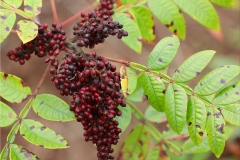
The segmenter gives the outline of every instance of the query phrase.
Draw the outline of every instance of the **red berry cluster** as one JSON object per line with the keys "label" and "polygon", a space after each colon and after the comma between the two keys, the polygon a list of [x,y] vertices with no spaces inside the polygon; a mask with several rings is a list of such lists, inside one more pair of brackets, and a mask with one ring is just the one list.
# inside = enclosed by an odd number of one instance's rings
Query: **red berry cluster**
{"label": "red berry cluster", "polygon": [[97,44],[102,43],[105,41],[103,40],[109,36],[107,35],[116,35],[117,33],[117,37],[120,39],[124,36],[128,36],[128,32],[127,32],[122,29],[123,25],[116,21],[113,21],[111,16],[114,12],[112,11],[114,2],[114,0],[101,0],[98,6],[95,10],[90,12],[87,14],[82,13],[81,16],[82,17],[81,21],[77,23],[77,25],[73,27],[74,30],[73,34],[77,36],[78,41],[76,42],[78,46],[83,47],[83,46],[87,47],[92,48]]}
{"label": "red berry cluster", "polygon": [[86,141],[90,141],[97,146],[97,156],[99,160],[114,159],[114,157],[110,155],[115,150],[110,146],[118,144],[119,133],[121,133],[121,129],[117,127],[119,122],[113,119],[117,116],[121,116],[121,111],[116,107],[120,105],[124,107],[127,105],[123,100],[124,96],[120,91],[121,90],[120,79],[120,73],[116,72],[116,67],[110,63],[103,57],[97,56],[95,52],[86,55],[88,59],[86,60],[81,56],[77,55],[70,51],[65,58],[60,66],[58,73],[49,72],[53,75],[51,79],[55,85],[57,89],[59,89],[61,95],[73,95],[73,100],[70,106],[70,110],[74,112],[76,117],[77,121],[81,122],[85,131],[84,134]]}
{"label": "red berry cluster", "polygon": [[52,56],[52,55],[56,56],[59,54],[60,50],[64,50],[65,48],[64,44],[66,39],[65,35],[65,31],[62,30],[62,26],[60,25],[52,24],[53,30],[52,28],[49,32],[47,29],[49,24],[39,24],[38,27],[38,35],[31,41],[25,44],[21,43],[21,46],[18,47],[14,50],[12,50],[8,51],[7,55],[11,61],[12,60],[13,60],[20,63],[22,66],[25,62],[25,60],[29,60],[31,58],[31,54],[34,52],[38,57],[43,57],[47,55]]}

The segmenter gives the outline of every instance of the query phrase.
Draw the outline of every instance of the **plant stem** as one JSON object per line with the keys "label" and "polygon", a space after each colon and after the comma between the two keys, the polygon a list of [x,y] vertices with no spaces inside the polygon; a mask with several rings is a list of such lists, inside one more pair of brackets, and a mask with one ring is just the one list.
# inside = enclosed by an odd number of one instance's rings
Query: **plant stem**
{"label": "plant stem", "polygon": [[65,46],[66,46],[70,49],[74,49],[76,52],[76,54],[81,54],[86,61],[88,59],[86,55],[81,48],[82,47],[77,46],[76,43],[71,43],[75,41],[74,37],[72,40],[68,39],[65,41]]}
{"label": "plant stem", "polygon": [[53,14],[54,20],[54,21],[57,25],[59,22],[57,13],[56,9],[55,2],[54,0],[50,0],[51,2],[51,6]]}
{"label": "plant stem", "polygon": [[91,5],[79,12],[74,15],[60,24],[62,24],[62,26],[65,26],[79,17],[80,17],[80,16],[82,12],[86,12],[91,9],[95,7],[95,5],[96,7],[98,3],[96,0],[95,2],[91,4]]}

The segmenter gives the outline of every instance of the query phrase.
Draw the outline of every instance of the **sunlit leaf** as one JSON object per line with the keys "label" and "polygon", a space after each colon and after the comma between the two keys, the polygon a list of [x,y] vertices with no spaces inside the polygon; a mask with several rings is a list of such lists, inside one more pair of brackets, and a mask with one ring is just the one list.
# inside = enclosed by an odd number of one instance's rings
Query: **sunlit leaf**
{"label": "sunlit leaf", "polygon": [[8,160],[9,148],[8,149],[5,145],[1,152],[0,156],[0,160]]}
{"label": "sunlit leaf", "polygon": [[121,116],[116,116],[114,119],[118,121],[119,124],[118,127],[121,128],[122,132],[123,133],[129,125],[131,121],[132,114],[131,113],[131,109],[128,105],[128,103],[126,107],[124,107],[118,106],[118,109],[121,110],[122,114]]}
{"label": "sunlit leaf", "polygon": [[227,7],[231,7],[234,3],[236,0],[212,0],[210,1],[220,6]]}
{"label": "sunlit leaf", "polygon": [[204,135],[201,143],[198,147],[196,144],[195,145],[191,139],[188,139],[184,144],[182,148],[182,153],[185,154],[192,154],[203,153],[209,151],[210,149],[208,145],[207,139],[205,133]]}
{"label": "sunlit leaf", "polygon": [[144,94],[144,92],[142,84],[142,80],[144,76],[145,75],[141,73],[141,74],[138,75],[137,80],[137,85],[133,93],[125,98],[129,99],[128,100],[135,102],[142,102],[148,99],[146,97]]}
{"label": "sunlit leaf", "polygon": [[16,30],[19,37],[23,42],[24,43],[26,43],[32,40],[37,36],[38,32],[38,27],[34,22],[26,20],[20,20],[17,24],[17,30]]}
{"label": "sunlit leaf", "polygon": [[14,144],[10,144],[10,160],[40,160],[36,155],[31,152],[27,150],[21,146]]}
{"label": "sunlit leaf", "polygon": [[218,108],[220,109],[222,114],[225,121],[231,124],[238,126],[240,126],[240,104],[232,104],[222,107]]}
{"label": "sunlit leaf", "polygon": [[16,8],[19,8],[21,6],[22,2],[22,0],[5,0],[3,1],[10,5]]}
{"label": "sunlit leaf", "polygon": [[13,143],[16,138],[16,136],[19,130],[20,126],[19,122],[17,122],[11,129],[7,137],[7,142],[12,143]]}
{"label": "sunlit leaf", "polygon": [[41,13],[42,4],[42,0],[24,0],[24,11],[30,15],[32,16],[30,17],[34,17]]}
{"label": "sunlit leaf", "polygon": [[5,127],[10,125],[15,121],[17,120],[17,116],[15,112],[7,105],[0,101],[0,127]]}

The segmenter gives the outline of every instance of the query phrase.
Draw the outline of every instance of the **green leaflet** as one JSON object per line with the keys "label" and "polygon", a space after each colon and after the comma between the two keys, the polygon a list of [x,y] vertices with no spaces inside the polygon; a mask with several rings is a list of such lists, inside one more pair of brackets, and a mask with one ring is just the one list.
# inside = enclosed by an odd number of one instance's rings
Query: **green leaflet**
{"label": "green leaflet", "polygon": [[220,6],[226,7],[230,7],[234,4],[235,0],[212,0],[210,1]]}
{"label": "green leaflet", "polygon": [[162,135],[159,130],[155,128],[152,124],[147,122],[147,127],[149,132],[155,140],[157,144],[158,143],[159,143],[162,138]]}
{"label": "green leaflet", "polygon": [[147,133],[147,128],[142,124],[138,124],[133,130],[127,137],[125,140],[125,143],[123,147],[120,152],[118,159],[125,160],[143,160],[145,157],[147,153],[148,147],[149,149],[150,136],[148,132]]}
{"label": "green leaflet", "polygon": [[142,102],[146,100],[146,95],[145,97],[144,92],[142,84],[142,80],[144,76],[143,72],[139,74],[137,78],[137,85],[133,93],[132,94],[127,96],[126,98],[131,101],[134,102]]}
{"label": "green leaflet", "polygon": [[1,152],[0,156],[0,160],[8,160],[9,149],[5,146],[4,147]]}
{"label": "green leaflet", "polygon": [[41,117],[48,120],[55,121],[59,121],[63,122],[76,120],[74,113],[69,110],[69,105],[61,99],[53,95],[49,94],[42,94],[40,95],[39,95],[33,100],[32,105],[33,109],[37,115],[38,114]]}
{"label": "green leaflet", "polygon": [[224,130],[225,122],[220,111],[218,109],[210,107],[208,107],[207,116],[206,130],[207,134],[207,140],[210,148],[217,158],[219,158],[222,153],[224,149],[225,143],[225,132]]}
{"label": "green leaflet", "polygon": [[164,139],[171,141],[173,140],[177,140],[177,138],[182,137],[188,137],[188,129],[187,124],[185,124],[183,129],[180,135],[177,134],[169,125],[168,123],[167,125],[162,133]]}
{"label": "green leaflet", "polygon": [[16,19],[16,15],[15,12],[12,11],[7,9],[0,9],[0,25],[1,23],[0,32],[0,45],[9,34],[12,29]]}
{"label": "green leaflet", "polygon": [[183,14],[179,12],[179,9],[173,1],[169,0],[148,0],[148,4],[149,8],[151,11],[157,18],[162,24],[166,25],[171,32],[174,33],[182,39],[185,39],[186,35],[186,27],[185,20]]}
{"label": "green leaflet", "polygon": [[14,144],[10,144],[10,160],[30,160],[28,159],[33,160],[40,160],[36,155],[31,152],[27,150],[21,146]]}
{"label": "green leaflet", "polygon": [[209,151],[210,149],[208,145],[207,139],[205,133],[204,136],[203,136],[201,144],[198,146],[195,145],[191,139],[188,139],[184,144],[182,148],[182,153],[185,154],[194,154],[203,153]]}
{"label": "green leaflet", "polygon": [[240,81],[238,81],[232,85],[229,86],[220,91],[215,97],[213,101],[214,104],[219,105],[225,105],[234,103],[240,100]]}
{"label": "green leaflet", "polygon": [[22,0],[5,0],[3,1],[10,5],[16,8],[19,8],[21,6],[22,2]]}
{"label": "green leaflet", "polygon": [[24,11],[27,13],[33,18],[39,14],[41,13],[42,4],[42,0],[24,0]]}
{"label": "green leaflet", "polygon": [[43,148],[55,149],[64,148],[69,148],[69,145],[68,145],[66,140],[60,135],[54,131],[49,128],[45,127],[44,125],[39,122],[29,119],[23,119],[21,123],[20,132],[20,133],[23,137],[25,139],[31,143]]}
{"label": "green leaflet", "polygon": [[12,143],[13,143],[19,130],[20,126],[20,122],[19,122],[15,123],[15,124],[11,129],[7,137],[7,142]]}
{"label": "green leaflet", "polygon": [[141,32],[142,38],[148,42],[150,42],[154,40],[155,39],[154,30],[153,31],[154,25],[154,21],[152,15],[150,11],[146,6],[140,5],[135,5],[131,7],[129,11],[134,18],[137,23],[139,28]]}
{"label": "green leaflet", "polygon": [[38,27],[34,22],[26,20],[20,20],[17,24],[17,29],[16,31],[19,37],[23,42],[24,43],[26,43],[32,40],[37,36],[38,32]]}
{"label": "green leaflet", "polygon": [[202,141],[205,128],[206,118],[206,109],[203,101],[202,101],[196,97],[192,96],[191,97],[188,102],[187,115],[187,119],[189,134],[192,141],[198,146],[199,146]]}
{"label": "green leaflet", "polygon": [[210,0],[173,0],[180,8],[201,24],[208,28],[216,30],[220,30],[220,24],[217,12],[209,1]]}
{"label": "green leaflet", "polygon": [[215,51],[209,50],[205,50],[207,51],[202,51],[195,54],[191,56],[182,63],[178,68],[173,75],[173,80],[176,82],[180,82],[182,83],[187,82],[191,80],[201,73],[201,72],[207,65],[211,60],[215,53]]}
{"label": "green leaflet", "polygon": [[185,90],[180,86],[176,84],[169,84],[169,85],[166,92],[165,99],[165,111],[168,122],[172,129],[179,134],[180,134],[183,128],[186,121],[187,103],[187,96]]}
{"label": "green leaflet", "polygon": [[0,72],[0,87],[1,89],[0,96],[4,99],[12,103],[21,103],[28,98],[31,94],[31,89],[26,85],[24,81],[17,77],[13,75]]}
{"label": "green leaflet", "polygon": [[137,75],[134,69],[131,68],[124,65],[122,65],[122,67],[120,69],[121,84],[121,88],[123,93],[125,96],[130,95],[133,93],[137,85]]}
{"label": "green leaflet", "polygon": [[163,144],[167,149],[168,150],[175,155],[181,155],[181,150],[177,145],[172,142],[168,141],[167,141]]}
{"label": "green leaflet", "polygon": [[15,121],[17,120],[17,116],[15,112],[7,105],[4,103],[0,101],[0,127],[6,127],[10,125]]}
{"label": "green leaflet", "polygon": [[153,146],[155,147],[151,148],[147,155],[146,160],[170,160],[170,158],[167,154],[166,149],[166,147],[162,146],[157,145],[159,146]]}
{"label": "green leaflet", "polygon": [[165,85],[164,84],[160,78],[149,73],[145,72],[144,75],[143,84],[143,88],[146,95],[151,106],[157,110],[158,111],[163,112],[164,110],[164,97],[165,97],[164,93],[165,89]]}
{"label": "green leaflet", "polygon": [[154,48],[150,54],[148,58],[148,68],[151,70],[157,71],[161,70],[165,68],[171,63],[175,56],[177,52],[178,48],[180,44],[179,40],[177,36],[172,36],[164,38],[163,39],[158,42],[158,43]]}
{"label": "green leaflet", "polygon": [[207,74],[200,80],[196,86],[195,85],[194,92],[198,95],[205,96],[210,95],[216,92],[220,89],[230,81],[237,76],[240,72],[240,67],[236,65],[226,65],[219,68],[217,68]]}
{"label": "green leaflet", "polygon": [[131,109],[128,105],[128,103],[126,107],[118,106],[118,109],[122,111],[122,115],[120,116],[116,116],[114,119],[118,121],[119,124],[118,127],[121,128],[122,132],[123,133],[129,125],[131,121],[132,116],[131,111]]}
{"label": "green leaflet", "polygon": [[145,114],[145,119],[146,119],[151,122],[162,123],[166,121],[167,121],[165,114],[166,113],[156,111],[152,106],[150,106],[146,109]]}
{"label": "green leaflet", "polygon": [[139,28],[136,22],[131,19],[130,15],[129,15],[125,13],[117,13],[113,15],[114,20],[117,20],[119,23],[124,24],[124,27],[122,28],[128,32],[128,36],[127,37],[123,37],[122,40],[125,44],[131,48],[131,49],[140,54],[142,50],[142,36]]}
{"label": "green leaflet", "polygon": [[136,2],[140,0],[120,0],[123,5],[135,3]]}
{"label": "green leaflet", "polygon": [[225,121],[231,124],[238,126],[240,126],[240,104],[232,104],[222,107],[220,105],[220,109],[224,119],[225,119]]}
{"label": "green leaflet", "polygon": [[131,109],[132,114],[139,120],[144,120],[144,116],[140,110],[132,103],[128,101],[127,100],[127,104]]}

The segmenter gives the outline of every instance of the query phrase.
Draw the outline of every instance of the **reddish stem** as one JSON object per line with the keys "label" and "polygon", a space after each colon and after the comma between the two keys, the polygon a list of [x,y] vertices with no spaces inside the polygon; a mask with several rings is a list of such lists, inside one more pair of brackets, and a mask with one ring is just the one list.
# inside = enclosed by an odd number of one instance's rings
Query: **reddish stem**
{"label": "reddish stem", "polygon": [[62,26],[64,26],[73,21],[79,17],[80,17],[81,13],[82,12],[86,12],[96,6],[98,4],[95,0],[95,2],[91,4],[91,5],[79,12],[68,19],[63,22],[62,21]]}
{"label": "reddish stem", "polygon": [[107,57],[104,58],[106,59],[113,62],[120,63],[125,65],[129,63],[128,62],[123,60],[114,59]]}
{"label": "reddish stem", "polygon": [[54,0],[49,0],[51,1],[51,5],[54,19],[54,21],[57,25],[59,22],[58,17],[56,9],[55,2]]}

